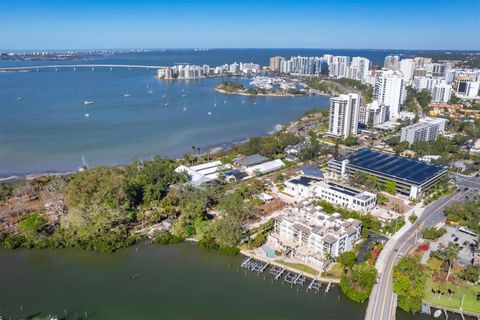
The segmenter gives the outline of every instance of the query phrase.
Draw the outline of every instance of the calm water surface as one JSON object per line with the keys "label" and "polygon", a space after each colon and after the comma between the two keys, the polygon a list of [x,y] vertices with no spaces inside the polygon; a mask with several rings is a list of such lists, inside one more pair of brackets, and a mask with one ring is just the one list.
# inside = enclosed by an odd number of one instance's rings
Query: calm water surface
{"label": "calm water surface", "polygon": [[[213,146],[232,143],[257,135],[265,135],[278,125],[288,123],[314,107],[325,108],[328,104],[327,97],[256,97],[226,96],[214,92],[213,87],[222,79],[213,79],[193,81],[159,81],[154,78],[155,70],[95,69],[78,68],[75,72],[71,69],[45,70],[23,73],[0,73],[0,177],[52,171],[72,171],[82,165],[82,154],[90,165],[113,165],[124,164],[137,157],[146,158],[159,154],[163,156],[176,157],[190,151],[192,144],[201,147],[203,151]],[[185,49],[89,56],[87,60],[55,61],[0,61],[0,67],[63,64],[109,64],[170,65],[181,63],[218,65],[236,62],[255,62],[266,66],[270,57],[277,55],[288,57],[293,55],[316,56],[327,54],[368,57],[375,64],[382,64],[385,56],[392,53],[399,53],[403,57],[425,53],[420,51],[301,49],[215,49],[207,51],[197,51]],[[84,106],[84,100],[94,101],[94,105]]]}
{"label": "calm water surface", "polygon": [[[210,319],[363,319],[366,305],[351,302],[340,293],[338,287],[333,286],[329,293],[307,293],[304,287],[297,288],[272,279],[268,274],[258,276],[254,273],[243,271],[239,266],[242,260],[242,256],[232,257],[208,252],[192,244],[183,244],[167,246],[145,245],[141,244],[113,254],[106,254],[69,249],[61,250],[28,250],[0,251],[0,316],[18,318],[38,314],[45,315],[52,314],[63,315],[66,309],[69,319],[82,318],[87,310],[88,319],[171,319],[175,318]],[[411,315],[399,314],[396,319],[415,319]],[[136,280],[132,279],[137,274]]]}

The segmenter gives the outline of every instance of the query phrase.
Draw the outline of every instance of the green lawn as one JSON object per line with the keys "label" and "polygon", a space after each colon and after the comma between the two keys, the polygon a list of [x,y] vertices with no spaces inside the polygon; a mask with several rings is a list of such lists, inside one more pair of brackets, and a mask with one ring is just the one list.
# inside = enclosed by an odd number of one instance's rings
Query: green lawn
{"label": "green lawn", "polygon": [[306,265],[298,263],[294,263],[282,261],[280,260],[276,260],[275,262],[298,270],[312,275],[318,275],[319,272],[316,270]]}
{"label": "green lawn", "polygon": [[[466,284],[462,286],[458,286],[450,282],[446,283],[434,283],[432,279],[433,278],[429,278],[426,285],[425,300],[432,303],[448,307],[453,308],[459,309],[463,295],[465,295],[463,306],[463,310],[468,311],[480,313],[480,302],[476,299],[476,295],[480,292],[480,285],[470,285]],[[432,292],[432,287],[435,291],[439,289],[446,293],[444,295],[437,298],[435,298]],[[449,300],[448,290],[446,289],[450,289],[455,292],[452,296],[451,300]]]}
{"label": "green lawn", "polygon": [[334,278],[339,278],[342,276],[344,269],[344,267],[339,263],[334,263],[326,273],[327,276],[336,277]]}

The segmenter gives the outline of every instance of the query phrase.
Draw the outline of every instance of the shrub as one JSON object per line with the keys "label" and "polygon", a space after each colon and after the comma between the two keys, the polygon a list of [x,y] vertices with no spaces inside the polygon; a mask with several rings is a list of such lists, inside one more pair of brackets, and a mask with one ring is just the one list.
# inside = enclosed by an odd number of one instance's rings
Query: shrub
{"label": "shrub", "polygon": [[164,232],[162,233],[156,237],[154,241],[158,244],[172,244],[181,242],[184,240],[183,238],[172,234],[168,232]]}
{"label": "shrub", "polygon": [[228,255],[233,255],[231,256],[237,255],[240,251],[240,249],[236,247],[219,247],[218,252]]}

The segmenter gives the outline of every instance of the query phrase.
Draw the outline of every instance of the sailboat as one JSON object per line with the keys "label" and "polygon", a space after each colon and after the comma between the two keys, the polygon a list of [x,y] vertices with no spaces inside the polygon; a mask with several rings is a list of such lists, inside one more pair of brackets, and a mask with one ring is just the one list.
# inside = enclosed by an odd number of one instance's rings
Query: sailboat
{"label": "sailboat", "polygon": [[88,169],[88,165],[85,159],[84,155],[82,155],[82,167],[81,167],[77,170],[81,172],[86,170]]}

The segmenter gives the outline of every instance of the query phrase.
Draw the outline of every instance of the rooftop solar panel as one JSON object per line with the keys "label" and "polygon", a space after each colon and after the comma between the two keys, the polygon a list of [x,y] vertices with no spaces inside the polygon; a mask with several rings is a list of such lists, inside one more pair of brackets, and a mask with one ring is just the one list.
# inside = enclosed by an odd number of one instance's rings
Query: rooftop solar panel
{"label": "rooftop solar panel", "polygon": [[371,149],[363,148],[358,150],[348,157],[349,165],[369,171],[377,172],[387,176],[393,177],[399,179],[403,179],[416,184],[420,184],[441,173],[446,170],[441,166],[428,164],[417,160],[405,158],[398,156],[394,156],[370,150]]}

